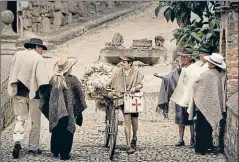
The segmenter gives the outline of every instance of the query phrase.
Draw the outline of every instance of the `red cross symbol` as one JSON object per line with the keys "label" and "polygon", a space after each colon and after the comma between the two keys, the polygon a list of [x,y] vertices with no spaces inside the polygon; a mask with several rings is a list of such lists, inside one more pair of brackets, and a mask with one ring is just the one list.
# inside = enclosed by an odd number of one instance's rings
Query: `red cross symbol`
{"label": "red cross symbol", "polygon": [[132,106],[136,106],[136,113],[138,110],[138,106],[141,106],[141,104],[140,102],[139,104],[137,99],[135,99],[135,103],[132,104]]}

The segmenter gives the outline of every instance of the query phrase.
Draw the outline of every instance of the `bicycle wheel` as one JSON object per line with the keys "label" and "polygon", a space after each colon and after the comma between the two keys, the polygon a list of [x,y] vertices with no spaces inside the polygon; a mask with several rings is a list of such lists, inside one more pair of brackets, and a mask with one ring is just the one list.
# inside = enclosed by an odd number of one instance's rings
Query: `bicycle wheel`
{"label": "bicycle wheel", "polygon": [[113,158],[114,153],[115,149],[117,136],[118,130],[118,119],[119,109],[114,109],[112,115],[111,120],[110,135],[110,142],[109,157],[111,161]]}
{"label": "bicycle wheel", "polygon": [[109,135],[110,131],[110,121],[108,120],[106,120],[105,133],[105,138],[104,143],[105,147],[108,147],[110,138],[110,133]]}

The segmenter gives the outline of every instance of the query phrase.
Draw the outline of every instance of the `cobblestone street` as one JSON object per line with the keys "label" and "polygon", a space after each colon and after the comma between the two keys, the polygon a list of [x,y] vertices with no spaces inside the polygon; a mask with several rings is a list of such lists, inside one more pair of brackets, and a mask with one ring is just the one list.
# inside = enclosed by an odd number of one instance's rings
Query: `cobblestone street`
{"label": "cobblestone street", "polygon": [[[183,162],[187,161],[216,162],[226,162],[224,155],[208,155],[202,156],[194,154],[193,149],[189,149],[189,128],[186,128],[186,133],[185,138],[186,146],[179,148],[174,147],[174,145],[178,139],[178,128],[176,124],[174,124],[174,113],[172,112],[170,116],[170,120],[161,120],[161,116],[154,113],[152,108],[156,105],[147,101],[147,109],[151,110],[145,115],[142,114],[140,119],[138,137],[138,145],[137,150],[134,154],[128,155],[125,150],[125,139],[123,126],[119,125],[119,134],[117,139],[117,143],[115,157],[113,161],[158,161],[171,162],[175,161]],[[88,104],[89,108],[84,113],[85,117],[84,122],[82,127],[78,127],[74,137],[74,142],[71,160],[74,161],[98,161],[103,162],[108,160],[108,149],[103,147],[104,136],[103,132],[104,128],[104,112],[95,112],[93,102],[89,101]],[[35,156],[27,154],[27,138],[24,142],[20,160],[22,162],[30,161],[61,161],[52,156],[49,150],[50,136],[48,129],[48,122],[43,116],[42,118],[41,141],[43,152],[42,156]],[[3,150],[3,161],[19,161],[17,160],[13,160],[11,154],[13,146],[12,135],[12,126],[4,130],[2,140],[3,138],[2,152]],[[120,120],[122,120],[122,114],[120,114]]]}
{"label": "cobblestone street", "polygon": [[[141,161],[176,162],[192,162],[196,161],[207,162],[226,162],[225,156],[221,154],[217,155],[205,155],[203,156],[194,154],[194,150],[189,147],[190,136],[189,131],[186,127],[184,139],[187,145],[179,148],[174,146],[178,141],[178,127],[174,121],[174,110],[171,105],[169,114],[169,120],[163,120],[162,116],[155,112],[157,101],[157,93],[160,88],[160,80],[151,75],[156,72],[162,75],[167,73],[171,70],[171,65],[157,65],[152,67],[145,67],[141,70],[145,77],[144,81],[146,96],[146,104],[145,111],[139,115],[139,124],[137,150],[134,154],[128,155],[125,150],[126,144],[124,133],[124,126],[120,124],[116,147],[116,152],[113,161]],[[124,37],[124,45],[130,48],[133,39],[143,39],[141,38],[153,39],[157,35],[161,35],[166,39],[165,45],[171,58],[172,51],[175,47],[175,42],[171,42],[172,36],[172,31],[177,28],[177,24],[167,23],[162,14],[159,18],[155,18],[154,11],[156,4],[144,10],[113,21],[95,29],[91,30],[80,37],[71,40],[56,49],[45,53],[53,59],[47,59],[50,76],[52,73],[52,67],[56,60],[64,54],[71,56],[77,57],[78,62],[73,68],[73,74],[80,78],[84,72],[85,67],[97,60],[99,55],[100,49],[104,48],[104,42],[110,42],[115,32],[120,32]],[[73,148],[71,154],[71,161],[95,161],[103,162],[108,161],[108,148],[103,147],[104,137],[104,112],[96,111],[94,101],[87,101],[88,108],[83,113],[84,117],[83,126],[77,128],[74,138]],[[49,124],[46,118],[42,116],[41,139],[41,146],[43,150],[43,155],[35,156],[27,153],[28,133],[27,131],[26,138],[22,145],[23,148],[19,160],[12,159],[13,142],[12,135],[13,123],[2,132],[2,162],[14,161],[27,162],[38,161],[47,162],[60,160],[53,157],[50,152],[50,141]],[[29,119],[26,124],[29,131]],[[120,112],[120,120],[123,120],[122,115]]]}

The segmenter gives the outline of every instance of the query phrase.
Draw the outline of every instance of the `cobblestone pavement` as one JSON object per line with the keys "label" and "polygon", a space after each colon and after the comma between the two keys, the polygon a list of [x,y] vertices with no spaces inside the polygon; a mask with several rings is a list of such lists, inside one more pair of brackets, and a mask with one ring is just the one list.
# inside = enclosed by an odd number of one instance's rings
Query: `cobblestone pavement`
{"label": "cobblestone pavement", "polygon": [[[125,143],[124,130],[122,125],[119,126],[119,132],[117,140],[116,152],[113,161],[145,161],[182,162],[188,161],[215,162],[226,162],[224,155],[221,154],[217,155],[207,155],[203,156],[195,155],[192,149],[189,148],[189,128],[186,128],[185,137],[186,146],[179,148],[174,147],[174,145],[178,139],[178,128],[174,121],[174,109],[170,109],[170,120],[163,120],[162,117],[154,112],[155,108],[155,95],[149,94],[147,97],[147,101],[146,105],[147,113],[143,114],[140,114],[140,118],[138,136],[138,143],[137,150],[133,155],[128,155],[125,150]],[[103,147],[104,135],[104,122],[103,124],[104,116],[104,112],[96,112],[94,109],[94,102],[87,100],[88,108],[84,113],[84,122],[82,127],[77,127],[77,130],[74,136],[74,143],[71,155],[71,161],[98,161],[103,162],[108,161],[108,148]],[[11,154],[13,147],[12,133],[13,125],[12,125],[3,131],[2,142],[3,162],[12,161],[30,162],[35,161],[60,161],[59,159],[53,158],[49,150],[50,136],[48,129],[48,121],[42,116],[41,141],[41,146],[44,151],[41,156],[35,156],[27,154],[27,132],[26,139],[23,143],[23,149],[21,152],[21,156],[19,160],[13,160]],[[122,120],[122,114],[120,114],[120,120]],[[27,122],[27,126],[29,127],[29,122]]]}
{"label": "cobblestone pavement", "polygon": [[[131,155],[127,155],[125,150],[126,145],[123,126],[119,126],[119,132],[117,140],[116,152],[113,161],[148,161],[171,162],[175,161],[184,162],[196,161],[207,162],[226,162],[224,155],[207,155],[203,156],[195,155],[192,149],[189,148],[189,128],[186,128],[185,137],[186,146],[179,148],[173,147],[178,140],[178,127],[174,122],[174,110],[171,106],[169,120],[163,120],[161,116],[155,113],[157,98],[157,91],[159,91],[160,81],[151,75],[155,72],[162,74],[169,72],[171,66],[155,66],[153,67],[147,67],[141,70],[145,75],[145,88],[147,92],[156,92],[154,93],[147,93],[146,98],[146,105],[144,113],[141,113],[139,119],[138,142],[137,151]],[[172,37],[172,31],[177,27],[176,24],[166,23],[165,19],[161,17],[156,19],[154,15],[155,5],[142,12],[134,14],[128,17],[125,17],[88,32],[84,35],[60,46],[55,50],[45,53],[54,57],[48,60],[49,72],[50,74],[53,65],[60,55],[65,54],[69,56],[74,56],[78,58],[77,64],[73,69],[73,73],[80,78],[84,71],[85,66],[97,60],[100,49],[104,47],[104,43],[111,40],[115,32],[120,32],[124,36],[125,42],[125,46],[128,47],[132,44],[132,40],[144,38],[152,39],[157,35],[162,35],[166,38],[165,45],[170,54],[176,43],[170,41]],[[87,100],[88,108],[84,113],[84,122],[82,127],[78,127],[74,137],[74,142],[70,161],[98,161],[103,162],[108,161],[108,149],[103,147],[104,135],[104,112],[96,112],[94,102]],[[41,146],[44,151],[42,155],[36,156],[27,153],[28,131],[26,134],[26,138],[23,142],[23,149],[19,160],[13,160],[11,154],[13,147],[12,133],[13,125],[11,125],[2,132],[2,144],[3,162],[12,161],[30,162],[35,161],[61,161],[52,156],[49,150],[50,137],[48,121],[42,116],[41,141]],[[26,124],[29,129],[29,120]],[[120,114],[120,120],[122,120],[122,114]]]}

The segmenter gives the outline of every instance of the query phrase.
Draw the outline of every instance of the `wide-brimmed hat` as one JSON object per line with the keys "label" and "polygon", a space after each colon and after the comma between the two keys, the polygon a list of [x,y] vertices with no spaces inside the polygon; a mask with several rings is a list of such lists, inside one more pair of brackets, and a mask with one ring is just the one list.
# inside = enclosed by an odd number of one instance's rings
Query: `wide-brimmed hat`
{"label": "wide-brimmed hat", "polygon": [[61,59],[62,60],[57,61],[55,65],[54,66],[53,70],[54,74],[58,75],[62,75],[67,72],[68,72],[71,67],[76,64],[77,60],[75,57],[66,57],[66,56]]}
{"label": "wide-brimmed hat", "polygon": [[119,58],[122,60],[127,61],[131,61],[131,62],[135,61],[135,59],[132,55],[128,53],[126,53],[122,54]]}
{"label": "wide-brimmed hat", "polygon": [[30,41],[30,43],[26,43],[25,42],[24,47],[28,49],[28,48],[32,48],[33,45],[37,45],[42,47],[44,49],[42,50],[47,50],[47,48],[44,44],[43,46],[43,41],[41,39],[35,38],[31,38]]}
{"label": "wide-brimmed hat", "polygon": [[177,54],[181,56],[192,56],[193,52],[193,50],[190,46],[186,46],[182,48],[178,50],[177,49]]}
{"label": "wide-brimmed hat", "polygon": [[226,69],[226,63],[224,61],[223,55],[222,57],[220,54],[216,53],[211,53],[213,54],[209,56],[205,56],[204,59],[213,64],[223,69]]}

